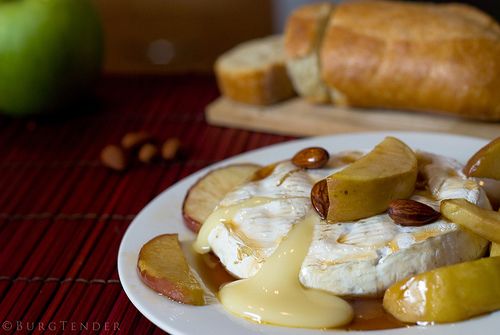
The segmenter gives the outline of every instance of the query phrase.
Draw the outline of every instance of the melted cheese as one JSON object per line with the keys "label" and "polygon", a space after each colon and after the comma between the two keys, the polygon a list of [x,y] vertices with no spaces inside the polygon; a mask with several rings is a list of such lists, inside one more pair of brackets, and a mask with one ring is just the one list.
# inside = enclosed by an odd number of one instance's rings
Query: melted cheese
{"label": "melted cheese", "polygon": [[200,252],[206,252],[212,250],[219,258],[229,272],[239,278],[246,278],[252,276],[259,270],[263,263],[276,249],[281,241],[289,232],[295,224],[304,218],[306,214],[311,208],[309,193],[314,182],[328,174],[329,169],[315,170],[314,174],[309,171],[299,169],[289,161],[278,163],[271,174],[264,179],[248,183],[232,191],[224,197],[213,214],[202,227],[195,248]]}
{"label": "melted cheese", "polygon": [[222,224],[226,226],[226,227],[231,226],[232,221],[238,213],[243,210],[246,210],[269,203],[272,199],[260,197],[254,197],[242,201],[236,204],[225,207],[218,207],[207,219],[203,224],[197,236],[197,238],[193,246],[194,250],[199,253],[202,254],[208,253],[211,249],[209,242],[209,235],[217,225]]}
{"label": "melted cheese", "polygon": [[313,228],[318,219],[316,213],[311,213],[302,221],[296,224],[274,253],[270,256],[256,275],[248,279],[241,280],[225,285],[219,293],[220,301],[227,310],[233,313],[260,323],[267,323],[292,327],[321,328],[342,326],[350,322],[353,316],[352,307],[345,301],[333,295],[323,291],[307,289],[300,284],[298,277],[302,262],[307,253],[312,238]]}

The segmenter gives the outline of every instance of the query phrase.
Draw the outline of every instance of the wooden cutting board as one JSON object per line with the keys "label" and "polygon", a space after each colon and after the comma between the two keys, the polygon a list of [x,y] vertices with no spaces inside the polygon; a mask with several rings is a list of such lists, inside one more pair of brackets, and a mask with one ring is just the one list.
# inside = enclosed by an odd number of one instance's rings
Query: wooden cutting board
{"label": "wooden cutting board", "polygon": [[232,101],[224,97],[220,97],[206,107],[206,119],[209,124],[221,126],[297,136],[308,136],[352,132],[391,130],[418,131],[427,131],[467,135],[491,139],[500,136],[500,123],[473,121],[446,116],[423,113],[371,109],[367,110],[350,108],[336,107],[329,105],[313,105],[299,98],[291,99],[275,105],[263,107],[246,105]]}

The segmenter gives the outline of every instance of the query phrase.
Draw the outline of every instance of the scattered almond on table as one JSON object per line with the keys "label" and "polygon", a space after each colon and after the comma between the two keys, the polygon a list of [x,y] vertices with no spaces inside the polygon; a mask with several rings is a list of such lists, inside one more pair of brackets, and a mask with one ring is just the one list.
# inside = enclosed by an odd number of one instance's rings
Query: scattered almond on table
{"label": "scattered almond on table", "polygon": [[114,145],[106,145],[101,152],[101,161],[103,165],[109,168],[117,171],[121,171],[125,170],[128,165],[128,160],[125,151],[121,147]]}
{"label": "scattered almond on table", "polygon": [[164,160],[170,160],[176,157],[179,151],[180,147],[181,144],[179,139],[177,138],[169,138],[163,143],[162,150],[162,156]]}
{"label": "scattered almond on table", "polygon": [[157,160],[161,156],[164,160],[169,161],[177,157],[181,144],[179,138],[169,138],[161,145],[161,152],[156,138],[148,132],[143,131],[126,133],[121,140],[120,146],[111,144],[104,147],[101,152],[101,164],[116,171],[125,171],[133,160],[129,158],[136,158],[140,163],[150,164]]}
{"label": "scattered almond on table", "polygon": [[158,156],[159,151],[156,145],[155,145],[151,143],[145,143],[140,149],[138,153],[138,157],[140,162],[146,163],[150,163],[154,161]]}
{"label": "scattered almond on table", "polygon": [[129,150],[137,149],[143,145],[153,141],[153,136],[146,132],[143,131],[139,132],[131,132],[124,135],[121,141],[121,144],[124,149]]}

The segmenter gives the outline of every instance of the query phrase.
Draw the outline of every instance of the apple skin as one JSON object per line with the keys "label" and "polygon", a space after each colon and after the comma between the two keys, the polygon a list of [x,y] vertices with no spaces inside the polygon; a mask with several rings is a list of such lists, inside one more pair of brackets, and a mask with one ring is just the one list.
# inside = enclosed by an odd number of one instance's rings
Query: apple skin
{"label": "apple skin", "polygon": [[103,43],[101,24],[97,14],[89,0],[0,0],[0,112],[15,116],[20,116],[56,110],[89,93],[99,75],[102,61]]}

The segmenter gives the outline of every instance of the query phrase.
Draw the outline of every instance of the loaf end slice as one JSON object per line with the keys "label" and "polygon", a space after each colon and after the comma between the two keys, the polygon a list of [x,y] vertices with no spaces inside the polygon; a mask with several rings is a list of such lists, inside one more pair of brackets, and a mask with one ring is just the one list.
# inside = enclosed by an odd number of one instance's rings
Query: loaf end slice
{"label": "loaf end slice", "polygon": [[289,98],[295,95],[294,90],[286,69],[284,52],[283,47],[283,36],[276,35],[260,39],[253,40],[239,45],[220,56],[215,63],[215,71],[219,87],[223,95],[233,100],[244,103],[255,105],[269,105]]}

